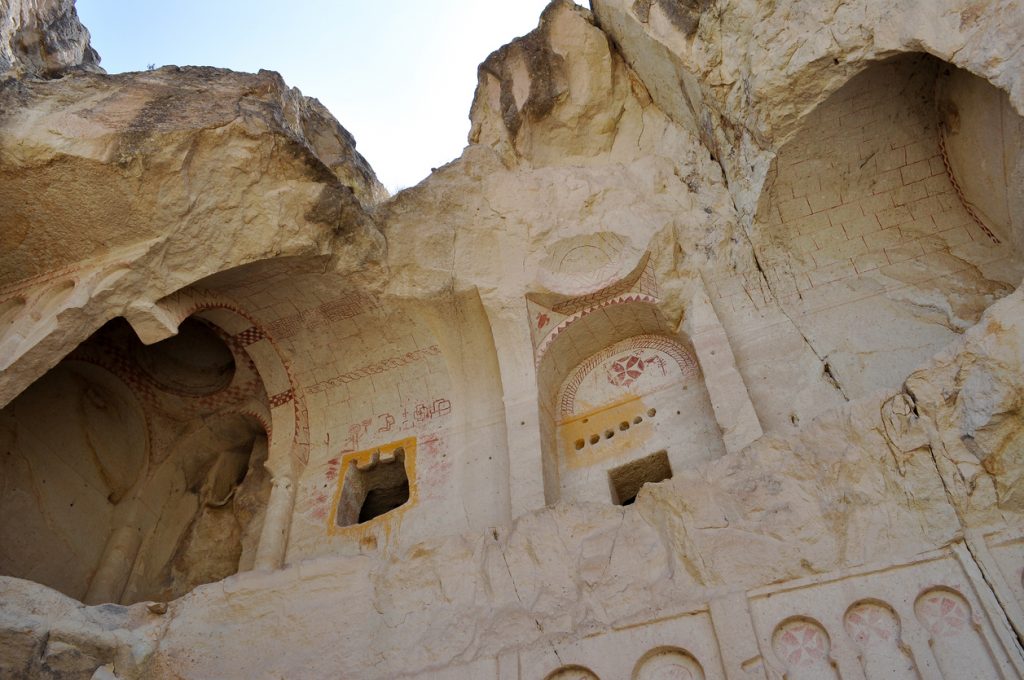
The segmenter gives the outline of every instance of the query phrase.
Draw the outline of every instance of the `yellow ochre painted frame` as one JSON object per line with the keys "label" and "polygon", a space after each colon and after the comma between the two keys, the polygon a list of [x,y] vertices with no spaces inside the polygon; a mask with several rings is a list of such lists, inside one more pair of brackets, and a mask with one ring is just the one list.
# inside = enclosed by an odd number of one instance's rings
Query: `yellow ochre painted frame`
{"label": "yellow ochre painted frame", "polygon": [[[653,424],[647,413],[648,408],[643,396],[632,396],[597,408],[565,420],[557,425],[559,429],[558,437],[561,459],[568,468],[575,469],[586,467],[644,446],[653,434]],[[618,427],[623,420],[632,423],[628,434],[620,431]],[[599,434],[601,439],[598,445],[589,445],[590,434]],[[589,443],[582,450],[575,450],[575,442],[579,438]],[[617,436],[611,440],[604,439],[603,432],[608,429],[613,430]],[[642,415],[645,421],[639,425],[633,425],[632,420],[637,415]]]}
{"label": "yellow ochre painted frame", "polygon": [[[327,527],[329,535],[362,535],[369,529],[383,527],[388,535],[392,526],[400,522],[402,516],[407,510],[415,505],[418,499],[418,485],[416,475],[416,437],[411,437],[361,451],[345,454],[341,459],[337,484],[332,501],[331,511],[328,515]],[[406,476],[409,482],[409,500],[398,508],[362,523],[345,526],[338,526],[336,517],[346,476],[354,461],[358,465],[364,465],[370,462],[375,454],[388,454],[400,448],[404,449],[404,464]]]}

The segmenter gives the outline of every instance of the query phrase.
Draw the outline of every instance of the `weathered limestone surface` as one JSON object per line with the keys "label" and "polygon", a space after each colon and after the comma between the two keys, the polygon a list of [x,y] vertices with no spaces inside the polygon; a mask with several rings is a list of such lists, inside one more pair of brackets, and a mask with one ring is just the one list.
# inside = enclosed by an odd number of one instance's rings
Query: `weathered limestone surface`
{"label": "weathered limestone surface", "polygon": [[872,61],[907,52],[926,52],[981,76],[1008,93],[1018,112],[1024,109],[1021,51],[1007,46],[1019,44],[1024,30],[1019,19],[1020,5],[1013,0],[996,0],[968,3],[951,0],[923,3],[911,0],[892,2],[882,7],[870,0],[778,3],[753,0],[702,2],[687,0],[597,0],[592,4],[603,28],[615,39],[664,112],[701,134],[725,166],[739,211],[747,220],[752,216],[771,154],[796,131],[804,115]]}
{"label": "weathered limestone surface", "polygon": [[[27,461],[0,489],[31,512],[45,481],[19,438],[27,388],[100,327],[124,315],[145,344],[172,337],[185,319],[199,320],[258,378],[252,400],[235,389],[190,394],[180,380],[208,364],[174,366],[154,372],[143,350],[118,345],[108,327],[90,340],[120,359],[106,364],[140,405],[144,456],[97,454],[104,492],[91,500],[114,518],[95,573],[76,573],[75,586],[124,604],[87,606],[36,583],[0,576],[0,678],[1015,678],[1024,675],[1024,294],[1018,208],[1024,12],[1017,2],[552,1],[536,29],[485,59],[465,153],[423,182],[388,199],[351,137],[317,102],[287,88],[276,74],[171,67],[132,75],[73,73],[56,80],[7,80],[0,90],[0,451]],[[121,496],[144,503],[162,537],[203,534],[206,546],[174,561],[192,575],[159,603],[145,571],[174,547],[156,537],[137,541]],[[262,427],[268,448],[262,475],[240,473],[232,442],[203,437],[203,456],[194,453],[184,424],[245,416]],[[635,500],[604,493],[612,470],[667,452],[672,476],[647,479]],[[233,558],[215,545],[228,508],[263,526],[242,537],[237,574],[218,581]],[[164,463],[204,482],[146,486],[126,482],[126,468]],[[388,486],[361,491],[360,520],[338,509],[357,492],[347,480],[389,465]],[[37,578],[69,591],[42,540]],[[1002,121],[981,155],[970,152],[990,121]],[[103,410],[98,381],[75,397]],[[82,502],[71,484],[55,480],[68,502]],[[395,507],[375,517],[361,517],[371,502]]]}
{"label": "weathered limestone surface", "polygon": [[50,589],[17,579],[5,579],[1,589],[4,605],[1,614],[4,632],[0,644],[0,671],[5,677],[18,678],[54,677],[91,678],[98,667],[115,664],[125,667],[132,667],[154,650],[164,619],[143,605],[128,608],[115,605],[87,607]]}
{"label": "weathered limestone surface", "polygon": [[[169,606],[169,626],[144,677],[275,677],[302,668],[313,677],[329,676],[340,668],[354,669],[346,677],[390,677],[490,656],[541,640],[559,641],[634,621],[653,620],[695,606],[721,592],[748,589],[865,564],[896,563],[961,538],[964,524],[976,527],[1019,521],[1019,461],[1005,460],[1020,426],[1006,426],[1019,410],[1020,363],[1024,356],[1024,301],[1019,292],[996,305],[962,343],[910,378],[906,391],[862,400],[790,436],[764,438],[740,454],[730,455],[643,491],[635,507],[626,510],[598,505],[565,505],[523,517],[508,529],[427,542],[390,557],[317,558],[273,574],[243,574],[199,589]],[[104,608],[77,608],[64,598],[48,594],[49,602],[5,600],[5,614],[18,621],[21,638],[6,630],[7,645],[33,646],[55,620],[81,623],[103,615]],[[112,634],[119,645],[93,656],[104,662],[133,641],[160,629],[138,604],[125,612]],[[978,457],[960,443],[969,431],[980,444]],[[21,594],[22,582],[5,580],[6,591]],[[275,631],[255,648],[250,641],[268,630]],[[26,619],[28,608],[40,613]]]}
{"label": "weathered limestone surface", "polygon": [[[0,89],[0,161],[3,255],[4,323],[10,325],[3,341],[3,367],[25,366],[9,373],[26,381],[6,380],[0,400],[5,403],[107,319],[122,314],[152,334],[148,342],[169,335],[152,303],[183,286],[218,271],[268,257],[336,254],[355,263],[377,258],[383,244],[365,210],[386,195],[349,135],[318,102],[286,87],[277,73],[238,74],[216,69],[166,67],[150,72],[118,75],[76,74],[57,81],[9,80]],[[332,251],[333,242],[346,245]]]}
{"label": "weathered limestone surface", "polygon": [[103,72],[99,65],[100,57],[89,43],[89,31],[79,22],[73,0],[5,0],[0,22],[0,78],[23,77],[56,78],[70,71],[84,71]]}
{"label": "weathered limestone surface", "polygon": [[[858,373],[889,372],[895,386],[912,364],[905,363],[897,370],[870,365],[875,357],[905,353],[901,330],[872,340],[865,324],[843,324],[862,315],[853,298],[873,308],[892,305],[896,322],[919,315],[928,316],[952,307],[947,324],[958,325],[958,310],[974,316],[989,303],[975,304],[971,296],[1017,285],[1020,273],[1002,274],[984,266],[974,281],[963,280],[960,291],[940,290],[921,280],[951,268],[973,267],[1004,256],[965,257],[963,265],[931,253],[946,246],[931,246],[929,265],[901,264],[902,272],[878,284],[889,269],[862,276],[873,264],[903,263],[924,252],[906,236],[914,228],[921,237],[960,225],[951,214],[939,229],[904,197],[874,209],[906,209],[905,217],[881,216],[879,227],[899,226],[904,252],[880,255],[880,242],[893,232],[863,237],[862,207],[853,207],[855,214],[799,225],[799,236],[822,247],[809,265],[781,261],[765,240],[786,238],[785,230],[759,228],[759,224],[825,218],[813,202],[806,213],[769,220],[766,203],[776,181],[794,181],[780,170],[784,158],[807,162],[796,179],[797,203],[822,176],[818,202],[836,210],[847,206],[851,185],[878,182],[884,170],[903,172],[899,163],[876,167],[871,140],[902,154],[892,132],[868,131],[864,124],[847,124],[844,95],[856,79],[885,78],[878,61],[901,54],[926,53],[959,67],[953,80],[969,80],[972,73],[988,81],[983,85],[1016,109],[1007,127],[1013,135],[1020,113],[1019,50],[995,47],[1020,41],[1019,6],[1013,3],[890,3],[882,8],[873,3],[756,3],[629,2],[614,0],[593,3],[599,25],[613,38],[662,111],[700,137],[723,167],[735,204],[737,225],[750,236],[751,249],[720,260],[715,272],[706,272],[711,296],[733,341],[737,357],[763,424],[770,428],[809,418],[862,392]],[[962,186],[969,187],[985,166],[1015,169],[1020,163],[1000,149],[998,153],[971,154],[978,169],[963,174]],[[965,134],[946,134],[952,163],[970,135],[970,126],[988,118],[990,130],[998,123],[998,106],[966,123]],[[805,139],[816,124],[833,138]],[[845,232],[835,244],[824,230],[831,226]],[[937,102],[920,101],[923,112],[945,108]],[[989,207],[976,191],[973,199],[984,213]],[[901,288],[900,294],[877,295],[880,288]],[[937,86],[923,82],[925,95]],[[815,318],[833,317],[816,327]],[[858,292],[827,290],[858,287]],[[874,218],[867,206],[863,217]]]}
{"label": "weathered limestone surface", "polygon": [[[522,311],[524,294],[572,295],[609,285],[636,267],[646,250],[658,284],[664,331],[675,332],[686,301],[699,289],[699,266],[730,250],[735,234],[734,210],[719,168],[698,140],[663,114],[587,12],[570,2],[553,2],[544,13],[537,31],[491,55],[482,65],[472,111],[471,144],[462,157],[384,205],[377,212],[389,245],[387,291],[402,297],[474,286],[479,292],[496,344],[506,409],[513,515],[542,504],[545,492],[534,470],[543,444],[538,441],[537,374]],[[572,251],[581,262],[571,263],[560,254]]]}
{"label": "weathered limestone surface", "polygon": [[663,278],[670,315],[679,316],[683,284],[670,275],[683,266],[693,271],[732,237],[732,207],[719,170],[699,142],[653,106],[645,87],[614,51],[587,11],[570,2],[553,2],[541,17],[540,29],[494,53],[479,68],[480,81],[472,108],[471,143],[463,157],[437,171],[423,183],[381,207],[379,217],[387,232],[392,276],[388,286],[397,292],[447,284],[451,280],[480,288],[484,296],[515,300],[542,285],[531,280],[542,276],[549,286],[560,273],[546,258],[549,249],[559,242],[606,230],[622,236],[634,259],[649,246],[654,253],[655,271]]}

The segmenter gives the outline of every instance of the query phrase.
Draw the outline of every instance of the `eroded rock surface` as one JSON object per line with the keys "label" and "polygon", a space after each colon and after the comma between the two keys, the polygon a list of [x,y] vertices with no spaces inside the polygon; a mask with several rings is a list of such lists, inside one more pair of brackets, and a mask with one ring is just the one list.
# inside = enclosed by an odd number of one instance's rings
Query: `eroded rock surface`
{"label": "eroded rock surface", "polygon": [[[24,361],[29,380],[53,363],[52,351],[59,357],[97,328],[95,321],[126,314],[161,338],[161,312],[151,304],[186,283],[244,263],[271,257],[326,254],[336,240],[358,260],[377,257],[381,244],[366,210],[387,195],[347,133],[318,103],[287,87],[276,73],[239,74],[217,69],[165,67],[152,72],[119,75],[81,74],[54,81],[10,80],[3,85],[0,148],[3,212],[5,323],[12,324],[4,346],[4,367]],[[2,399],[6,402],[21,389],[12,383]],[[50,324],[61,315],[68,323]]]}
{"label": "eroded rock surface", "polygon": [[73,0],[9,0],[0,14],[0,78],[21,77],[56,78],[73,71],[101,72],[99,55],[89,44],[89,32],[79,21]]}
{"label": "eroded rock surface", "polygon": [[[1024,675],[1024,548],[1021,449],[1024,342],[1020,213],[1013,194],[1021,163],[1020,8],[1011,2],[794,3],[600,0],[592,13],[566,0],[552,1],[533,32],[493,52],[480,67],[467,150],[415,187],[388,198],[342,125],[273,74],[172,67],[134,75],[71,74],[58,81],[8,80],[0,91],[0,234],[11,242],[0,257],[3,419],[0,451],[22,462],[1,490],[45,534],[64,509],[45,499],[94,504],[110,529],[77,537],[95,565],[62,570],[47,540],[16,540],[18,564],[46,564],[34,578],[122,603],[89,607],[29,581],[0,578],[0,667],[4,673],[74,678],[342,677],[542,678],[1011,677]],[[89,352],[86,336],[119,314],[148,345],[202,322],[220,336],[245,383],[220,381],[228,354],[165,352],[159,362],[129,343],[108,339],[92,385],[67,398],[105,416],[51,421],[67,445],[25,444],[23,431],[46,432],[45,409],[24,406]],[[107,421],[136,401],[137,438],[67,462],[61,456],[108,440]],[[90,480],[88,496],[41,462]],[[217,430],[217,422],[245,423],[243,438]],[[125,513],[128,498],[146,513]]]}

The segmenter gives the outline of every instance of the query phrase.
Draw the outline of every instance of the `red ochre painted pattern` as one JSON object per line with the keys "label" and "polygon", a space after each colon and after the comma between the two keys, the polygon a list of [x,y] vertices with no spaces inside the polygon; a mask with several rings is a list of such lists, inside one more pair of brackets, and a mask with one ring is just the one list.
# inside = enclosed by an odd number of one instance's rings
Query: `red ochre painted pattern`
{"label": "red ochre painted pattern", "polygon": [[428,347],[412,351],[402,355],[393,356],[326,380],[320,381],[306,388],[306,393],[311,394],[322,392],[330,388],[357,381],[372,375],[378,374],[416,362],[428,357],[440,355],[441,351],[437,344]]}

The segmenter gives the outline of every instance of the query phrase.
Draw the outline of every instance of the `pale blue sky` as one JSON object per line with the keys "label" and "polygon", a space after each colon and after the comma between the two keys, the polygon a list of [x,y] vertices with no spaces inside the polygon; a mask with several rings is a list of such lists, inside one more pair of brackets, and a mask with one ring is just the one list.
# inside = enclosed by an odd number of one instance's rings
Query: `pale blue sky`
{"label": "pale blue sky", "polygon": [[288,83],[321,100],[356,138],[358,147],[390,191],[413,185],[435,168],[461,155],[469,128],[468,114],[476,82],[476,66],[498,47],[535,28],[547,0],[295,0],[289,4],[278,0],[178,0],[172,3],[153,0],[77,0],[77,8],[108,73],[143,70],[149,65],[209,65],[254,72],[261,68],[279,71]]}

